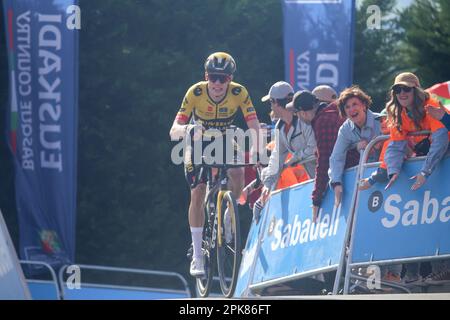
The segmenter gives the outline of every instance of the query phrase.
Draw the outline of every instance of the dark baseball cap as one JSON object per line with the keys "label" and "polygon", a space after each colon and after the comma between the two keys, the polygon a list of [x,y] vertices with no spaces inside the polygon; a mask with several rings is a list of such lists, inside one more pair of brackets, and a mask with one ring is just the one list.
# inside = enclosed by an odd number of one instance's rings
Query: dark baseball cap
{"label": "dark baseball cap", "polygon": [[295,92],[292,102],[286,105],[286,108],[292,108],[296,110],[297,111],[307,111],[313,109],[314,107],[319,101],[316,96],[311,93],[310,91],[306,90]]}

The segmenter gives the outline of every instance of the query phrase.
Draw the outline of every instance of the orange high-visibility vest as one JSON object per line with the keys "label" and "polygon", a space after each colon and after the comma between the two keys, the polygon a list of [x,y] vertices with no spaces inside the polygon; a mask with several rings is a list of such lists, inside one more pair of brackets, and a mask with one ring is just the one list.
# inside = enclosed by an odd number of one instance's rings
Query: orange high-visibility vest
{"label": "orange high-visibility vest", "polygon": [[[293,185],[310,179],[306,171],[302,165],[295,165],[297,166],[289,167],[285,168],[281,173],[279,179],[277,183],[276,190],[286,188]],[[286,158],[285,164],[286,163],[292,158],[292,153],[291,155],[290,152]]]}
{"label": "orange high-visibility vest", "polygon": [[[401,115],[402,121],[402,127],[400,132],[395,126],[391,127],[390,131],[391,139],[394,141],[399,141],[406,140],[408,133],[417,131],[428,130],[433,133],[438,130],[446,127],[440,121],[432,118],[427,112],[420,122],[420,128],[417,128],[414,122],[407,114],[406,110],[404,108]],[[425,105],[439,106],[439,102],[436,100],[431,98],[425,101]]]}
{"label": "orange high-visibility vest", "polygon": [[[386,165],[384,159],[385,153],[388,145],[391,141],[395,141],[408,140],[409,147],[414,147],[414,145],[418,143],[426,137],[424,136],[407,136],[408,133],[417,131],[428,130],[432,132],[432,133],[441,128],[446,128],[440,121],[433,118],[426,113],[424,118],[421,120],[420,124],[421,128],[417,129],[415,125],[413,120],[407,116],[405,109],[403,109],[401,117],[402,117],[402,130],[401,132],[394,126],[391,127],[390,132],[391,136],[388,140],[384,142],[382,150],[380,154],[379,160],[381,161],[380,167],[386,169]],[[434,107],[439,108],[440,105],[438,100],[431,98],[427,99],[423,105],[429,105]],[[448,135],[450,141],[450,131]]]}

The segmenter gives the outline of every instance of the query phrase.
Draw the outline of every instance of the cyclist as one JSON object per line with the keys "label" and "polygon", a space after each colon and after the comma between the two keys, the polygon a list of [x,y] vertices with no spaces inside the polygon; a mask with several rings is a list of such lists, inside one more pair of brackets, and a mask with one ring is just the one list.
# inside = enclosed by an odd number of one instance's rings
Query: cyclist
{"label": "cyclist", "polygon": [[[185,137],[187,133],[193,135],[190,131],[194,131],[193,140],[200,139],[205,129],[218,129],[223,132],[232,125],[239,108],[241,110],[249,128],[255,130],[258,137],[260,126],[254,106],[245,87],[232,81],[236,68],[236,63],[232,56],[224,52],[217,52],[210,55],[206,60],[204,65],[205,71],[205,81],[198,82],[189,88],[173,123],[170,133],[172,140],[178,140]],[[193,246],[193,257],[190,268],[190,275],[198,277],[205,275],[204,262],[202,251],[202,236],[204,220],[203,202],[206,190],[206,176],[198,177],[199,166],[188,160],[185,164],[185,173],[186,179],[191,189],[191,197],[188,214]],[[244,186],[244,168],[230,168],[228,172],[230,189],[237,198],[240,194]],[[257,152],[257,148],[251,147],[251,153]],[[227,222],[227,212],[225,212],[225,225]],[[200,126],[201,130],[197,130]]]}

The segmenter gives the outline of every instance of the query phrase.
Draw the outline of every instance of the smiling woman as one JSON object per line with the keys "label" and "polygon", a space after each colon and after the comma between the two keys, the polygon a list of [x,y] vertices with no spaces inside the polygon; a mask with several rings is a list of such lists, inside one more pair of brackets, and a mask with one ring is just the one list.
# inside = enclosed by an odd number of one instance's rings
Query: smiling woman
{"label": "smiling woman", "polygon": [[[346,155],[349,150],[354,148],[363,149],[373,139],[382,133],[380,123],[376,118],[375,114],[368,110],[373,100],[357,86],[353,86],[344,90],[340,95],[338,102],[339,109],[341,116],[348,119],[342,125],[339,130],[337,138],[330,160],[330,165],[329,174],[331,186],[335,193],[335,205],[338,206],[340,204],[343,191],[342,178],[345,166]],[[370,159],[374,160],[378,159],[378,152],[371,154]]]}
{"label": "smiling woman", "polygon": [[386,150],[385,160],[390,180],[388,187],[397,179],[405,156],[407,135],[412,132],[425,130],[431,132],[431,143],[427,157],[421,170],[418,174],[413,177],[416,181],[411,188],[414,191],[421,187],[444,155],[447,150],[448,142],[448,131],[441,122],[431,117],[425,110],[425,106],[440,104],[431,98],[429,94],[422,89],[418,78],[414,73],[406,72],[398,75],[395,79],[394,83],[391,88],[391,98],[387,105],[388,115],[392,122],[392,127],[390,133],[392,140]]}

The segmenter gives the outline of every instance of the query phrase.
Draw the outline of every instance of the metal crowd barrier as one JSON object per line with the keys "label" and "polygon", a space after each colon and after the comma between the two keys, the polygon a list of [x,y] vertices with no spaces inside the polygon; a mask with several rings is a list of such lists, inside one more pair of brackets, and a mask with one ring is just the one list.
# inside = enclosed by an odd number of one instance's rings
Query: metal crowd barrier
{"label": "metal crowd barrier", "polygon": [[[364,150],[360,152],[360,162],[358,166],[358,172],[355,181],[354,191],[353,196],[355,200],[352,208],[350,214],[352,218],[348,226],[351,231],[345,238],[342,256],[344,256],[347,252],[347,244],[351,245],[348,254],[345,274],[344,287],[344,294],[348,294],[348,290],[349,286],[351,270],[351,265],[349,261],[352,251],[354,238],[350,236],[355,233],[355,229],[359,196],[359,189],[358,191],[359,182],[362,176],[365,165],[369,156],[370,152],[375,145],[390,138],[390,135],[383,135],[377,137],[371,141],[369,143]],[[335,286],[333,290],[333,294],[337,294],[337,291],[339,287],[339,283],[341,275],[341,270],[336,276]],[[344,260],[341,261],[343,262],[340,266],[342,271],[344,265]]]}
{"label": "metal crowd barrier", "polygon": [[[139,274],[155,276],[169,277],[173,277],[179,280],[184,288],[184,290],[178,290],[157,288],[145,287],[130,287],[115,285],[109,285],[93,283],[85,283],[81,282],[81,291],[84,287],[93,289],[116,290],[121,290],[147,292],[154,292],[163,294],[170,298],[170,295],[180,295],[189,298],[192,296],[187,282],[183,276],[178,273],[172,272],[159,271],[151,270],[128,268],[111,267],[103,266],[91,265],[78,264],[75,265],[81,269],[101,271],[112,272],[118,272],[132,274]],[[69,265],[66,265],[59,270],[58,278],[61,284],[63,294],[66,299],[71,297],[67,294],[80,289],[68,289],[64,280],[64,274]],[[82,299],[87,299],[81,295],[80,295]]]}
{"label": "metal crowd barrier", "polygon": [[[363,214],[358,212],[360,197],[360,192],[358,188],[361,177],[362,178],[366,168],[378,166],[380,162],[370,163],[366,163],[372,148],[379,143],[390,137],[386,135],[377,137],[369,143],[365,149],[360,151],[360,160],[359,164],[356,168],[356,176],[354,182],[350,208],[348,212],[347,222],[344,239],[340,252],[338,265],[325,266],[320,269],[298,273],[294,272],[291,276],[277,278],[263,282],[254,283],[255,271],[258,258],[268,225],[268,210],[263,209],[260,225],[252,237],[252,239],[258,238],[255,246],[254,241],[248,238],[246,248],[252,251],[253,259],[250,267],[247,266],[249,274],[248,279],[242,283],[246,283],[242,296],[247,297],[264,288],[289,281],[308,277],[322,273],[337,270],[333,288],[333,294],[338,294],[341,284],[341,280],[344,280],[344,284],[343,293],[348,295],[351,278],[361,281],[368,279],[352,273],[352,269],[363,266],[376,265],[384,265],[394,263],[412,262],[448,258],[450,255],[439,255],[437,251],[434,256],[422,256],[399,259],[380,261],[374,261],[371,257],[368,262],[360,263],[356,263],[352,262],[354,243],[354,236],[358,214]],[[399,284],[384,281],[380,281],[381,284],[392,287],[405,292],[410,293],[409,288]],[[420,136],[429,135],[430,131],[421,131],[410,134],[413,136]],[[412,159],[407,160],[408,163],[425,159],[427,157],[417,157]],[[278,190],[271,193],[271,196],[265,206],[268,208],[273,195],[283,190]],[[316,159],[313,157],[301,163],[314,160]],[[339,214],[342,204],[337,208]],[[289,187],[290,188],[297,186],[299,184]]]}
{"label": "metal crowd barrier", "polygon": [[[254,273],[257,259],[255,258],[250,269],[250,274],[249,278],[248,285],[243,295],[249,297],[255,289],[260,287],[257,285],[251,285],[254,279]],[[261,219],[262,226],[259,228],[257,245],[256,252],[260,252],[261,245],[264,239],[264,232],[266,229],[268,214],[266,214],[259,218]],[[311,156],[295,164],[303,164],[317,160],[315,156]],[[275,193],[281,192],[283,189],[274,191],[273,190],[276,186],[277,183],[275,183],[272,188],[271,192],[271,196]],[[265,206],[268,206],[271,198],[270,196]],[[283,170],[280,170],[277,180],[277,182],[282,171]],[[298,184],[291,186],[292,187],[297,186]],[[276,283],[283,281],[282,279]],[[251,239],[247,239],[248,242]],[[283,280],[286,281],[286,279]],[[306,182],[301,182],[304,183]]]}
{"label": "metal crowd barrier", "polygon": [[[167,298],[175,297],[190,298],[191,294],[188,284],[184,277],[177,273],[173,272],[167,272],[151,270],[87,265],[79,264],[81,265],[73,265],[82,269],[111,272],[119,272],[129,274],[140,274],[153,276],[172,277],[177,279],[181,284],[184,290],[167,289],[150,287],[135,287],[115,285],[109,285],[102,283],[85,283],[81,281],[80,285],[81,289],[86,288],[94,290],[100,290],[105,293],[117,291],[118,292],[123,291],[123,299],[127,299],[126,293],[141,293],[136,297],[145,299],[152,296],[158,299],[158,295]],[[61,268],[57,276],[55,270],[47,263],[40,261],[36,261],[20,260],[21,265],[40,266],[45,268],[51,277],[51,280],[34,279],[26,279],[32,298],[36,300],[58,300],[71,299],[74,295],[76,289],[69,289],[64,278],[65,272],[70,265],[66,265]],[[77,298],[85,299],[89,299],[89,296],[83,297],[83,293],[77,291]]]}
{"label": "metal crowd barrier", "polygon": [[[379,142],[389,139],[388,135],[377,137],[368,144],[360,160],[360,164],[358,168],[358,178],[355,182],[355,187],[356,199],[351,214],[354,217],[351,225],[351,232],[344,243],[343,252],[347,251],[347,245],[348,247],[348,257],[345,269],[345,275],[343,293],[348,294],[349,293],[350,281],[353,278],[361,280],[366,278],[357,276],[351,271],[359,267],[367,267],[373,265],[380,266],[392,264],[400,264],[405,263],[429,261],[437,259],[441,259],[450,258],[450,254],[440,256],[438,251],[432,256],[422,256],[385,260],[373,261],[373,257],[370,257],[369,261],[365,262],[354,263],[352,260],[354,252],[355,240],[354,234],[355,235],[358,218],[358,215],[362,214],[359,210],[359,205],[360,193],[358,189],[359,182],[365,169],[376,166],[380,163],[367,163],[368,156],[372,148]],[[396,284],[391,282],[380,281],[381,284],[401,290],[410,293],[409,288],[400,284]],[[412,136],[418,136],[429,135],[431,131],[420,131],[409,134]],[[339,272],[336,277],[334,292],[336,295],[341,274]],[[420,161],[426,158],[426,156],[405,160],[409,162]],[[341,273],[344,264],[340,264]]]}
{"label": "metal crowd barrier", "polygon": [[32,295],[32,299],[42,300],[40,299],[47,300],[52,300],[53,298],[47,294],[42,295],[42,291],[45,291],[45,289],[50,287],[54,287],[55,293],[55,299],[58,300],[63,299],[63,294],[60,289],[58,284],[58,280],[55,272],[51,266],[47,263],[40,261],[20,260],[20,265],[29,265],[40,266],[44,267],[48,271],[51,276],[52,280],[50,281],[46,280],[26,279],[28,285]]}

